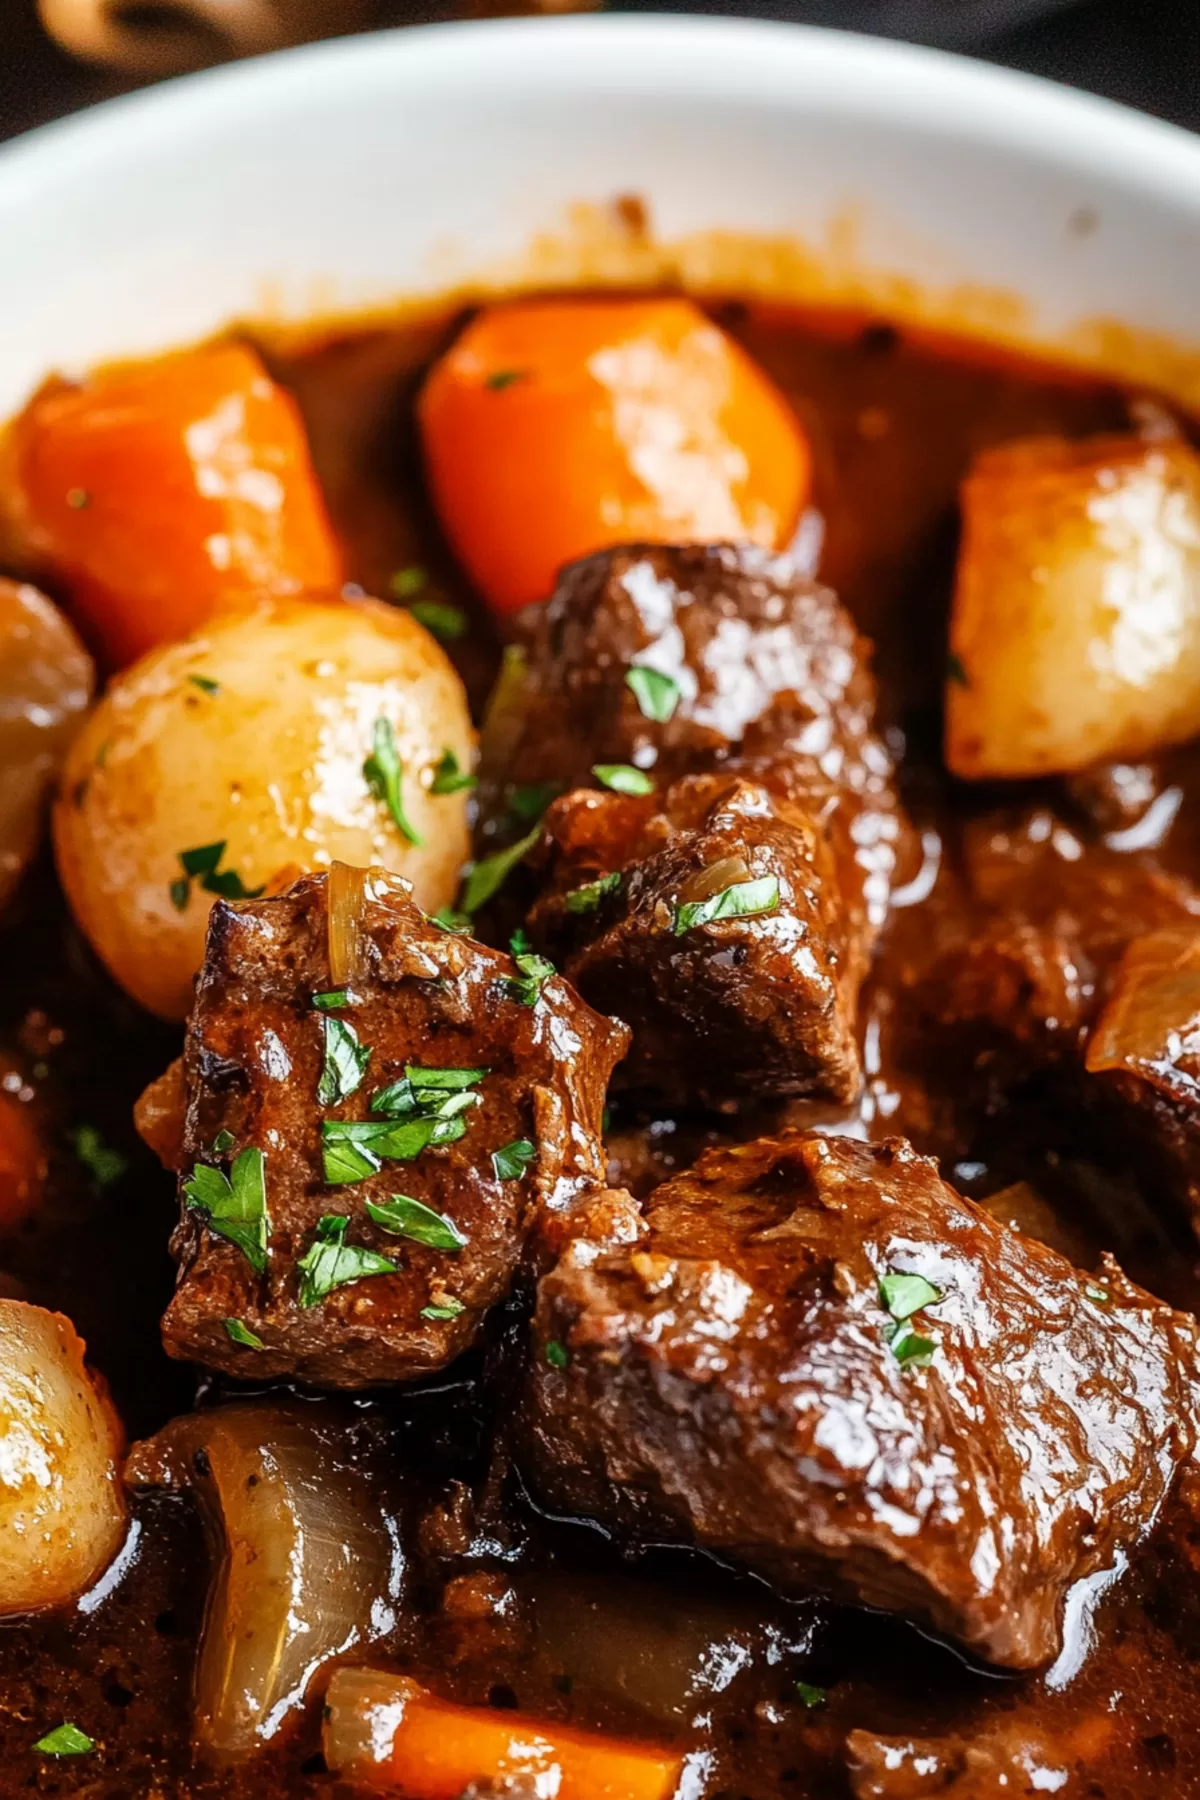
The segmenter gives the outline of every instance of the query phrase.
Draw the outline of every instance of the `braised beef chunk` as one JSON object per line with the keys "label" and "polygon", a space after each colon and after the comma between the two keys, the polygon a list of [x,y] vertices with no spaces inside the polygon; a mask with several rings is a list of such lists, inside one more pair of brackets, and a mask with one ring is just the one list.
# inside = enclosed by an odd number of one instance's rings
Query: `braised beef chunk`
{"label": "braised beef chunk", "polygon": [[875,1146],[799,1132],[705,1154],[693,1170],[661,1187],[647,1202],[639,1229],[634,1202],[610,1203],[608,1236],[591,1227],[541,1282],[521,1433],[532,1481],[552,1509],[592,1517],[640,1540],[678,1538],[738,1560],[785,1588],[819,1587],[928,1622],[984,1659],[1013,1668],[1036,1667],[1056,1654],[1063,1594],[1078,1577],[1106,1567],[1149,1526],[1195,1440],[1196,1323],[1135,1288],[1110,1261],[1094,1279],[963,1199],[900,1139]]}
{"label": "braised beef chunk", "polygon": [[[948,1800],[1016,1800],[1020,1797],[1067,1790],[1084,1763],[1083,1747],[1059,1741],[1030,1725],[1000,1724],[974,1738],[881,1737],[862,1730],[848,1734],[847,1765],[854,1800],[930,1800],[939,1795]],[[1082,1791],[1104,1792],[1093,1787]]]}
{"label": "braised beef chunk", "polygon": [[[507,773],[509,793],[552,785],[570,790],[549,811],[542,854],[550,882],[530,926],[592,1003],[630,1020],[635,1047],[622,1079],[674,1099],[726,1100],[740,1091],[849,1097],[860,1081],[854,1028],[857,994],[885,909],[901,832],[888,755],[873,733],[874,686],[866,665],[867,647],[832,593],[798,574],[789,560],[747,547],[631,547],[588,558],[566,570],[553,600],[529,619],[528,669],[512,714],[521,718]],[[600,795],[589,786],[614,779],[622,791]]]}
{"label": "braised beef chunk", "polygon": [[732,1096],[820,1092],[844,1101],[857,1090],[856,1001],[867,962],[865,921],[848,919],[842,907],[836,855],[825,825],[762,782],[731,771],[685,778],[649,802],[578,789],[552,806],[545,827],[554,858],[550,887],[529,917],[530,931],[592,1004],[625,1020],[633,1029],[633,1049],[620,1074],[628,1085],[653,1088],[668,1100],[720,1105]]}
{"label": "braised beef chunk", "polygon": [[279,898],[215,906],[185,1048],[182,1213],[172,1244],[181,1272],[163,1327],[168,1351],[244,1377],[290,1375],[327,1386],[350,1388],[413,1377],[442,1367],[475,1340],[486,1311],[512,1288],[534,1223],[562,1214],[602,1180],[600,1118],[607,1078],[627,1039],[623,1028],[597,1016],[559,979],[525,975],[510,957],[437,927],[411,902],[406,886],[375,872],[362,875],[351,917],[338,920],[354,939],[355,970],[337,989],[329,971],[329,877],[305,877]]}

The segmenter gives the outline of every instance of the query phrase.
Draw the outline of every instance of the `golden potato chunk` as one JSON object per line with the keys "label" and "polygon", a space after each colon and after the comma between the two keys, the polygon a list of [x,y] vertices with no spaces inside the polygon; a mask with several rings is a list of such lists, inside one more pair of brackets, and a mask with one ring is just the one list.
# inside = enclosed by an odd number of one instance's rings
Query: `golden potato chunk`
{"label": "golden potato chunk", "polygon": [[146,1009],[172,1020],[186,1016],[203,954],[208,913],[216,896],[238,899],[339,861],[358,866],[378,864],[411,881],[417,902],[430,912],[452,901],[468,848],[465,779],[474,759],[474,737],[460,680],[437,642],[405,612],[374,601],[279,599],[211,621],[192,637],[149,653],[115,679],[71,749],[55,811],[54,838],[59,875],[77,921],[112,974]]}
{"label": "golden potato chunk", "polygon": [[1015,442],[979,455],[962,488],[962,539],[952,608],[946,714],[946,761],[955,774],[969,778],[1022,777],[1077,770],[1098,761],[1135,758],[1187,739],[1200,730],[1200,456],[1182,441],[1151,442],[1128,436],[1105,436],[1074,442],[1043,438]]}
{"label": "golden potato chunk", "polygon": [[68,1601],[90,1587],[117,1554],[126,1530],[126,1507],[118,1467],[123,1435],[109,1399],[85,1368],[83,1343],[66,1317],[16,1300],[0,1300],[0,1569],[0,1614],[24,1613]]}

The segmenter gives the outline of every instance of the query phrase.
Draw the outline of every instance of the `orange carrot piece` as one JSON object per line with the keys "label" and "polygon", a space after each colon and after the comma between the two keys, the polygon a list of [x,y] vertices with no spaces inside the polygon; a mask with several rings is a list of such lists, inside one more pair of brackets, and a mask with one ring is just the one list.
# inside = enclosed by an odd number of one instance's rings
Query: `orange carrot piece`
{"label": "orange carrot piece", "polygon": [[534,1721],[512,1712],[462,1706],[438,1698],[408,1678],[369,1669],[343,1669],[336,1672],[327,1691],[324,1754],[329,1767],[347,1781],[409,1800],[456,1800],[472,1782],[522,1775],[546,1778],[546,1788],[558,1800],[670,1800],[679,1784],[683,1759],[661,1746],[591,1733],[553,1723]]}
{"label": "orange carrot piece", "polygon": [[113,668],[123,666],[154,646],[186,636],[218,608],[272,594],[339,587],[342,561],[317,486],[298,409],[246,344],[220,343],[151,360],[104,369],[78,384],[52,383],[36,395],[13,425],[4,456],[20,548],[45,576],[60,586],[84,634]]}
{"label": "orange carrot piece", "polygon": [[806,438],[782,395],[739,346],[687,299],[521,301],[483,309],[432,371],[418,403],[430,487],[444,528],[460,560],[493,609],[503,614],[549,595],[561,564],[617,542],[751,541],[779,550],[790,541],[811,485],[811,456]]}

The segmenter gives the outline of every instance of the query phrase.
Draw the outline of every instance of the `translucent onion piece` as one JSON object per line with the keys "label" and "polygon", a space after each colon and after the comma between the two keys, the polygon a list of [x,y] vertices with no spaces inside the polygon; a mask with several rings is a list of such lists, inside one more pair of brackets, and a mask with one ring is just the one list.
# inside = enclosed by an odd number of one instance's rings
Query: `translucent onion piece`
{"label": "translucent onion piece", "polygon": [[331,982],[334,988],[346,987],[360,971],[360,931],[368,871],[335,861],[330,868],[328,879],[328,946]]}
{"label": "translucent onion piece", "polygon": [[1165,930],[1134,941],[1124,955],[1112,992],[1089,1040],[1086,1065],[1090,1073],[1126,1069],[1171,1093],[1193,1099],[1200,1091],[1196,1076],[1200,1069],[1200,936]]}
{"label": "translucent onion piece", "polygon": [[333,1657],[369,1642],[393,1628],[403,1561],[393,1524],[385,1514],[369,1473],[353,1463],[346,1416],[330,1405],[237,1404],[175,1420],[153,1439],[134,1447],[126,1473],[134,1483],[194,1489],[217,1557],[197,1670],[194,1739],[201,1753],[222,1763],[244,1759],[268,1743],[303,1703],[315,1674]]}
{"label": "translucent onion piece", "polygon": [[737,855],[723,858],[690,876],[680,885],[679,899],[689,903],[703,901],[733,885],[749,881],[753,878],[753,873],[744,857]]}
{"label": "translucent onion piece", "polygon": [[84,1344],[64,1316],[15,1300],[0,1300],[0,1614],[19,1613],[64,1603],[90,1587],[117,1554],[125,1536],[127,1515],[118,1469],[123,1434],[107,1395],[84,1368]]}

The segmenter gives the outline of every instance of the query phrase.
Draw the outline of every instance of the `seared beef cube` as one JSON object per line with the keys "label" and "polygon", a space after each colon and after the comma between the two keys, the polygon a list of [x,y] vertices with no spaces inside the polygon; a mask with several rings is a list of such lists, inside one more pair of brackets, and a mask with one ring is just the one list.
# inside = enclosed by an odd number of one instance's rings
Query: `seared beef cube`
{"label": "seared beef cube", "polygon": [[350,978],[330,976],[330,877],[305,877],[279,898],[215,905],[184,1054],[183,1211],[172,1245],[181,1274],[162,1329],[169,1352],[250,1379],[290,1375],[321,1385],[350,1388],[411,1378],[441,1368],[477,1339],[485,1313],[512,1289],[536,1227],[547,1230],[602,1178],[601,1113],[606,1083],[628,1034],[583,1004],[564,981],[438,927],[411,902],[406,883],[362,871],[350,910],[339,904],[336,927],[356,958]]}
{"label": "seared beef cube", "polygon": [[1101,1794],[1105,1791],[1097,1785],[1078,1789],[1066,1785],[1103,1767],[1103,1754],[1091,1758],[1087,1733],[1080,1733],[1080,1743],[1072,1743],[1069,1732],[1061,1742],[1032,1724],[1002,1723],[968,1738],[881,1737],[860,1729],[850,1733],[846,1744],[848,1772],[854,1800],[982,1800],[1010,1800],[1063,1790]]}
{"label": "seared beef cube", "polygon": [[739,775],[734,764],[729,772],[689,777],[649,800],[577,790],[554,804],[546,821],[553,884],[530,916],[530,931],[592,1005],[629,1023],[634,1044],[621,1079],[678,1103],[694,1100],[718,1106],[735,1096],[819,1093],[847,1100],[860,1084],[855,1011],[872,935],[862,911],[845,904],[835,846],[822,820],[760,780]]}
{"label": "seared beef cube", "polygon": [[935,1166],[898,1139],[876,1146],[796,1132],[709,1154],[649,1198],[639,1230],[635,1203],[611,1201],[541,1283],[519,1436],[532,1482],[551,1509],[591,1517],[637,1539],[687,1541],[744,1563],[784,1588],[821,1588],[925,1621],[988,1661],[1014,1668],[1036,1667],[1056,1654],[1065,1590],[1080,1577],[1107,1567],[1148,1528],[1195,1441],[1196,1321],[1157,1302],[1109,1264],[1089,1278],[1052,1250],[1007,1229],[942,1182]]}

